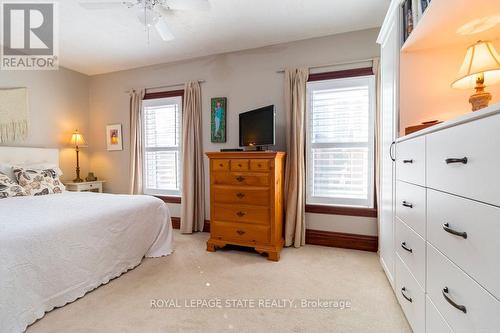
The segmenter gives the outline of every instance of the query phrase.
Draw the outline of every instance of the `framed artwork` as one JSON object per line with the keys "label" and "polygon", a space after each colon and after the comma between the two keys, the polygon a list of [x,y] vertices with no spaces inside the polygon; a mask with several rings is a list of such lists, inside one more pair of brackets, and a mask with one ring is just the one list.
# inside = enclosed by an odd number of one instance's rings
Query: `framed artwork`
{"label": "framed artwork", "polygon": [[122,125],[120,124],[112,124],[114,125],[109,125],[106,127],[107,149],[109,151],[119,151],[123,150],[122,135]]}
{"label": "framed artwork", "polygon": [[224,97],[211,98],[211,142],[216,143],[226,143],[226,123],[227,103],[227,99],[228,98]]}

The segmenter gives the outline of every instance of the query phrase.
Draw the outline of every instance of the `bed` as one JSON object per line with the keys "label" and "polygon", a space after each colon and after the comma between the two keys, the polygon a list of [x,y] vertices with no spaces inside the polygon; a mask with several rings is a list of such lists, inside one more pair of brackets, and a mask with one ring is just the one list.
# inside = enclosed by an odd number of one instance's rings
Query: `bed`
{"label": "bed", "polygon": [[[117,195],[85,192],[64,192],[57,195],[13,197],[0,200],[0,332],[20,332],[53,308],[62,306],[79,298],[90,291],[140,264],[144,257],[160,257],[172,253],[172,229],[168,208],[161,200],[148,196]],[[34,149],[28,148],[17,148],[9,151],[4,147],[0,147],[0,162],[13,162],[13,155],[17,161],[27,155],[31,160],[43,158],[59,163],[57,150]]]}

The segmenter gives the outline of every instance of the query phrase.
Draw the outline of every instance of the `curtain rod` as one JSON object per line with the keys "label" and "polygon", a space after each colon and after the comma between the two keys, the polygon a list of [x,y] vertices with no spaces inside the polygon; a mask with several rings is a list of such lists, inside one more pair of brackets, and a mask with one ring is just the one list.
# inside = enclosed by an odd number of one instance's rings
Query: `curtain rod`
{"label": "curtain rod", "polygon": [[[311,69],[328,67],[335,66],[351,64],[360,63],[365,62],[372,61],[376,58],[369,58],[365,59],[362,59],[350,61],[333,63],[329,64],[319,65],[310,66],[307,68]],[[279,69],[281,70],[277,70],[276,73],[283,73],[286,71],[283,69]]]}
{"label": "curtain rod", "polygon": [[[178,84],[174,84],[159,86],[153,87],[149,87],[145,88],[145,91],[150,90],[165,88],[176,87],[184,86],[184,83],[180,83]],[[197,80],[197,82],[201,84],[207,82],[204,80]],[[135,89],[129,89],[131,90],[126,90],[125,93],[129,93]]]}

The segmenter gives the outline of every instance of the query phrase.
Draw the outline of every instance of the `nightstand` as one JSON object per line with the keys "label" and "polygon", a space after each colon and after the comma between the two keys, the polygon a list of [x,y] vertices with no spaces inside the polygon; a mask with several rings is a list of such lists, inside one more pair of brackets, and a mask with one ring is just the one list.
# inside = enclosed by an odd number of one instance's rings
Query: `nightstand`
{"label": "nightstand", "polygon": [[103,191],[103,183],[106,181],[99,180],[97,181],[86,182],[82,182],[76,183],[71,181],[65,182],[62,183],[66,186],[66,191],[80,192],[95,192],[102,193]]}

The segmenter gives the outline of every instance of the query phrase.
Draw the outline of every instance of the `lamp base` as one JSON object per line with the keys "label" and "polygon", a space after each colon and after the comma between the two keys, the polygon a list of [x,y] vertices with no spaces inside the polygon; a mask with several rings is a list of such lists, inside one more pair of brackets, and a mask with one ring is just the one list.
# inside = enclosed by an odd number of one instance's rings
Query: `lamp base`
{"label": "lamp base", "polygon": [[75,183],[79,183],[84,182],[84,180],[80,178],[77,178],[72,181]]}
{"label": "lamp base", "polygon": [[488,92],[479,92],[474,94],[470,96],[469,101],[471,103],[472,107],[472,111],[476,111],[486,107],[489,105],[489,101],[492,99],[492,95]]}

